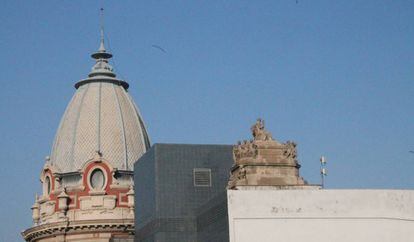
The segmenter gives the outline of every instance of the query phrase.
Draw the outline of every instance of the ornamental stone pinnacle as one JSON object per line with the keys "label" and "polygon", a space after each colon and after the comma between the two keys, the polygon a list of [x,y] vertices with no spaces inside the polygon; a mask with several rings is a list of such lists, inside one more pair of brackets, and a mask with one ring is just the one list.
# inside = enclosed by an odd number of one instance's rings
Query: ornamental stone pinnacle
{"label": "ornamental stone pinnacle", "polygon": [[259,118],[251,128],[253,140],[240,142],[233,147],[233,153],[234,165],[231,171],[230,177],[228,185],[228,189],[241,189],[254,186],[273,186],[281,188],[297,186],[303,186],[307,184],[305,180],[299,176],[299,170],[300,166],[297,159],[296,143],[289,141],[285,143],[280,143],[272,138],[271,133],[265,129],[264,121]]}

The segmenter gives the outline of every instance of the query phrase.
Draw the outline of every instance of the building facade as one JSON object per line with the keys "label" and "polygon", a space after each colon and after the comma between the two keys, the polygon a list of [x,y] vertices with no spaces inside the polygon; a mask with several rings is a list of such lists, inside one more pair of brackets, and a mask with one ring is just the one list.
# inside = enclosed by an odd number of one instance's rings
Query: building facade
{"label": "building facade", "polygon": [[128,92],[129,84],[117,78],[108,60],[113,56],[106,51],[102,32],[100,46],[92,56],[96,62],[87,78],[75,83],[76,90],[61,120],[50,154],[46,159],[40,174],[42,194],[36,197],[32,209],[33,226],[22,232],[23,239],[30,242],[52,242],[73,241],[96,242],[235,242],[268,241],[347,242],[351,241],[404,242],[414,240],[414,192],[389,190],[323,190],[320,185],[310,185],[300,175],[296,144],[290,141],[283,143],[278,141],[265,129],[263,120],[259,119],[251,128],[253,139],[234,145],[156,144],[150,148],[150,141],[141,114]]}
{"label": "building facade", "polygon": [[[134,175],[136,204],[135,213],[135,241],[146,242],[196,242],[229,242],[229,230],[233,225],[229,224],[229,206],[233,206],[231,193],[235,192],[253,189],[269,190],[297,190],[320,189],[319,185],[309,185],[299,174],[300,167],[296,153],[296,144],[292,142],[280,143],[264,128],[264,121],[260,119],[251,127],[253,140],[240,142],[236,145],[202,145],[156,144],[135,163]],[[243,200],[236,201],[242,206]],[[252,239],[249,241],[261,241]]]}
{"label": "building facade", "polygon": [[196,242],[223,242],[228,241],[228,234],[226,188],[230,169],[233,162],[232,155],[232,146],[228,145],[162,144],[154,144],[148,152],[135,163],[134,173],[135,177],[135,194],[136,198],[135,221],[136,236],[135,241],[146,242]]}
{"label": "building facade", "polygon": [[270,242],[278,241],[295,242],[303,241],[312,242],[363,242],[367,241],[390,242],[403,242],[412,241],[414,237],[414,192],[409,190],[327,190],[318,185],[308,184],[299,174],[300,165],[297,159],[296,143],[289,141],[283,143],[278,141],[265,129],[263,120],[259,119],[251,128],[253,139],[249,141],[238,142],[236,146],[155,144],[135,165],[136,205],[136,241],[145,242],[195,242],[249,242],[253,241]]}
{"label": "building facade", "polygon": [[291,242],[305,241],[310,242],[364,242],[368,241],[385,242],[405,242],[414,240],[414,191],[405,190],[326,190],[317,185],[308,185],[299,175],[299,165],[296,159],[296,144],[292,142],[281,143],[272,138],[271,134],[264,129],[263,120],[259,120],[252,127],[253,140],[240,143],[234,147],[234,164],[227,192],[229,233],[230,242],[249,242],[253,241],[270,242],[278,241]]}
{"label": "building facade", "polygon": [[309,190],[292,190],[247,189],[243,190],[228,190],[229,235],[231,242],[249,242],[253,241],[270,242],[278,241],[289,242],[299,242],[303,241],[310,242],[365,242],[369,241],[382,242],[406,242],[414,240],[414,191],[406,190],[344,190],[317,189]]}
{"label": "building facade", "polygon": [[142,118],[137,107],[128,92],[128,83],[117,78],[112,68],[108,62],[112,55],[105,50],[103,34],[101,30],[101,40],[99,50],[92,55],[96,62],[87,78],[79,81],[75,85],[76,90],[62,118],[55,138],[50,156],[47,157],[40,175],[43,192],[40,196],[36,196],[32,209],[33,215],[33,226],[21,233],[26,241],[103,241],[133,241],[134,225],[134,208],[133,165],[150,147],[150,141]]}

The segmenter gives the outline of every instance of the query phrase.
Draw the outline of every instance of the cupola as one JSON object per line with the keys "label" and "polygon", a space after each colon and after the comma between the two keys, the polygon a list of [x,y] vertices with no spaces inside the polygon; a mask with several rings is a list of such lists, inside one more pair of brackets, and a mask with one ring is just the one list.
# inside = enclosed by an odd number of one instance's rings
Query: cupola
{"label": "cupola", "polygon": [[125,81],[117,78],[113,68],[108,62],[113,55],[105,49],[103,28],[102,26],[99,50],[91,55],[95,62],[87,78],[79,81],[75,85],[76,90],[65,111],[60,122],[53,144],[50,156],[46,158],[40,177],[43,189],[42,196],[36,197],[32,210],[33,227],[21,233],[26,241],[98,241],[96,238],[107,238],[99,241],[118,241],[118,237],[132,241],[134,231],[133,170],[133,165],[150,147],[150,142],[143,119],[137,106],[128,92],[129,84]]}

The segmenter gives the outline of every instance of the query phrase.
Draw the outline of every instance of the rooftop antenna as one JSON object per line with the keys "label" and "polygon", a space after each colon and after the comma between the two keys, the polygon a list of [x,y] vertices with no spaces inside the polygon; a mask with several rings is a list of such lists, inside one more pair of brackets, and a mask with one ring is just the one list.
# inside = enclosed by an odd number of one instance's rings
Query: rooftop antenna
{"label": "rooftop antenna", "polygon": [[326,165],[327,162],[325,157],[323,156],[321,156],[320,161],[320,169],[321,179],[321,183],[322,189],[324,188],[325,184],[325,176],[327,176],[327,172]]}

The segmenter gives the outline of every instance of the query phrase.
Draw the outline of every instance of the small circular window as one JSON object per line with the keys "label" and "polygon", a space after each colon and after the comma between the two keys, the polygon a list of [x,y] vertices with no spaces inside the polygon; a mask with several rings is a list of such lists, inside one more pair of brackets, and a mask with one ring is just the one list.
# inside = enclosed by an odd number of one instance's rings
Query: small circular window
{"label": "small circular window", "polygon": [[93,170],[90,176],[90,183],[92,188],[98,190],[100,190],[104,188],[105,182],[105,177],[103,171],[100,169],[97,169]]}
{"label": "small circular window", "polygon": [[49,176],[46,176],[45,181],[45,190],[47,195],[49,195],[51,191],[51,182]]}

